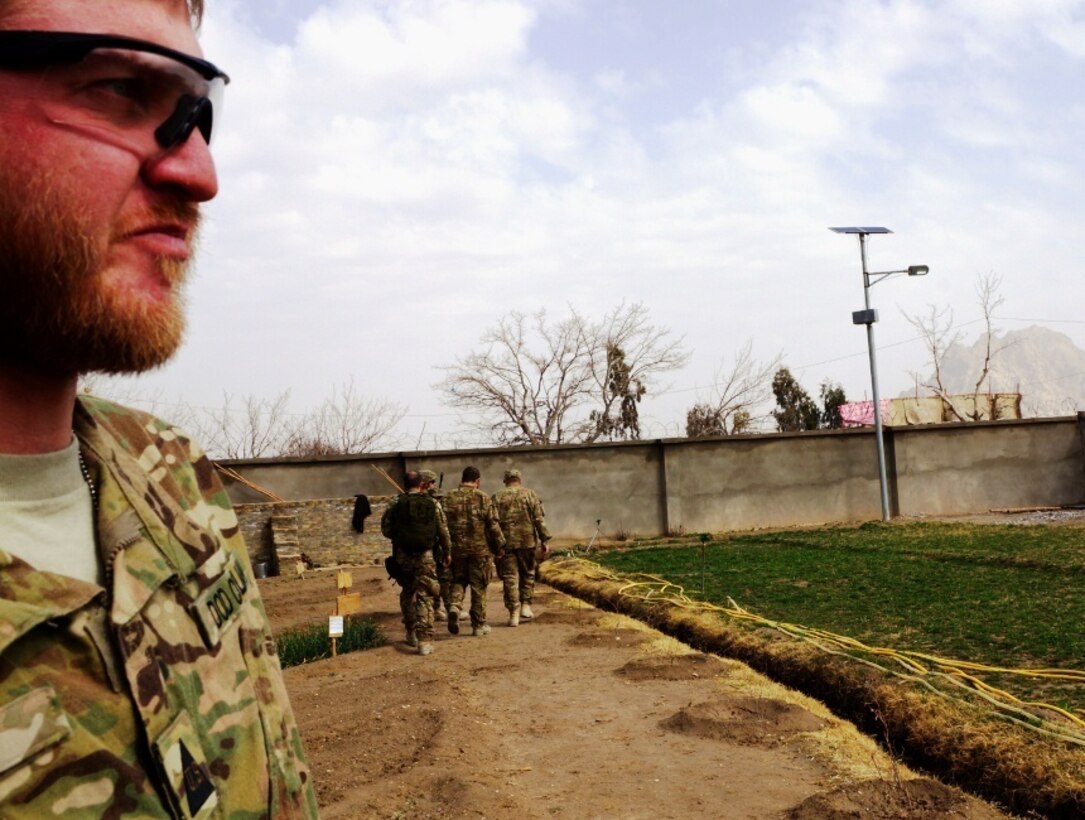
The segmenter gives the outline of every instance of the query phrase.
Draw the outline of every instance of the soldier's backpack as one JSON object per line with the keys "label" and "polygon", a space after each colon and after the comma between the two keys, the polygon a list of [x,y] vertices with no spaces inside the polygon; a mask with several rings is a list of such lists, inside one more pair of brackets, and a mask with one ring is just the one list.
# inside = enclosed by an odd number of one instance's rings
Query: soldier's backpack
{"label": "soldier's backpack", "polygon": [[435,546],[438,531],[436,502],[427,495],[420,493],[408,493],[399,497],[393,510],[392,517],[393,541],[396,547],[409,555],[420,555],[430,550]]}

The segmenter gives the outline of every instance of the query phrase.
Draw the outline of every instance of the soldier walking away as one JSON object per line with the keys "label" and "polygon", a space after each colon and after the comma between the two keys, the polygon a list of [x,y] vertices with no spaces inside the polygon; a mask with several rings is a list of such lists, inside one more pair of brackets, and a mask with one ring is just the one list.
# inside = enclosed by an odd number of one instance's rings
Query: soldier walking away
{"label": "soldier walking away", "polygon": [[[451,585],[451,567],[439,559],[436,563],[436,573],[440,589],[440,593],[433,601],[435,621],[444,621],[447,617],[447,608],[450,599]],[[426,493],[440,505],[443,501],[444,495],[438,486],[438,474],[430,469],[419,470],[419,474],[422,478],[422,491]]]}
{"label": "soldier walking away", "polygon": [[458,634],[460,613],[467,587],[471,590],[470,617],[474,636],[485,636],[490,630],[486,617],[486,591],[491,579],[493,560],[501,558],[505,542],[491,498],[480,490],[481,477],[479,469],[469,465],[463,471],[460,486],[447,495],[443,505],[447,518],[452,545],[452,588],[447,617],[448,628],[451,633]]}
{"label": "soldier walking away", "polygon": [[509,614],[509,627],[517,627],[521,620],[533,619],[532,603],[535,583],[536,547],[541,545],[544,555],[548,550],[547,543],[551,537],[546,527],[543,505],[534,491],[522,486],[520,470],[511,469],[504,472],[504,488],[496,493],[493,498],[501,529],[506,539],[505,551],[498,565],[499,573],[503,583],[504,602]]}
{"label": "soldier walking away", "polygon": [[440,594],[433,553],[438,552],[437,560],[447,564],[450,560],[451,548],[446,520],[441,506],[422,490],[423,479],[417,471],[408,471],[405,477],[406,492],[391,500],[382,517],[381,532],[392,541],[394,558],[399,568],[401,588],[400,603],[408,646],[417,647],[420,656],[432,653],[434,633],[433,619],[434,615],[433,598]]}
{"label": "soldier walking away", "polygon": [[203,58],[196,34],[203,0],[37,0],[0,4],[0,372],[0,818],[83,817],[316,817],[317,805],[275,648],[235,513],[209,459],[186,434],[163,420],[76,392],[81,373],[140,373],[167,362],[179,344],[184,326],[183,288],[196,240],[200,204],[216,196],[218,184],[209,144],[218,125],[226,74]]}

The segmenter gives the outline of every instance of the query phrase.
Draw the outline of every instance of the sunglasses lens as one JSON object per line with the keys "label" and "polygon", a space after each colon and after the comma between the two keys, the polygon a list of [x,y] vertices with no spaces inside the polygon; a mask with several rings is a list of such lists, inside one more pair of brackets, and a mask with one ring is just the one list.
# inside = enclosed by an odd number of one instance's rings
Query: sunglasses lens
{"label": "sunglasses lens", "polygon": [[186,141],[194,129],[198,128],[206,143],[210,146],[212,139],[212,129],[214,113],[214,107],[210,99],[203,97],[195,98],[189,95],[183,95],[178,101],[176,107],[170,117],[155,130],[155,138],[161,147],[169,149]]}

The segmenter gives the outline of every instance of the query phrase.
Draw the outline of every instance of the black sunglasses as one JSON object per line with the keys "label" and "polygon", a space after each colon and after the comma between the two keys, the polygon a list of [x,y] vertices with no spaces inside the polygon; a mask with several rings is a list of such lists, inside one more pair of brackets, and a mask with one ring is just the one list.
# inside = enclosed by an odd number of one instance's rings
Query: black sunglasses
{"label": "black sunglasses", "polygon": [[111,34],[26,30],[0,30],[0,69],[20,71],[42,69],[52,66],[78,63],[96,49],[119,49],[153,54],[167,58],[188,68],[208,83],[204,93],[182,94],[173,112],[155,131],[156,142],[167,150],[184,142],[195,128],[199,128],[206,141],[210,143],[215,102],[221,105],[221,90],[229,80],[228,75],[210,62],[153,42]]}

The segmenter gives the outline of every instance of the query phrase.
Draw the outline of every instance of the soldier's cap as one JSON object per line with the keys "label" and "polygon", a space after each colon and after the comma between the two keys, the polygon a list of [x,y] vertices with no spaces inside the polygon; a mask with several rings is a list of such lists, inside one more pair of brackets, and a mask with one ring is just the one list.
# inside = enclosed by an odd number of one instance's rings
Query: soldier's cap
{"label": "soldier's cap", "polygon": [[428,483],[432,484],[437,482],[438,478],[437,473],[431,470],[419,470],[419,475],[423,483]]}
{"label": "soldier's cap", "polygon": [[509,469],[504,472],[504,481],[507,482],[514,480],[521,480],[522,476],[520,470],[516,469]]}

